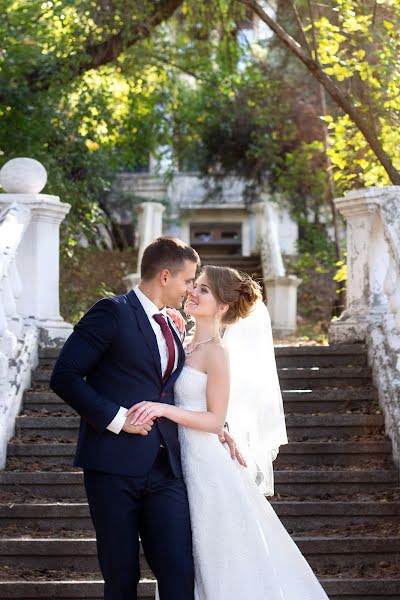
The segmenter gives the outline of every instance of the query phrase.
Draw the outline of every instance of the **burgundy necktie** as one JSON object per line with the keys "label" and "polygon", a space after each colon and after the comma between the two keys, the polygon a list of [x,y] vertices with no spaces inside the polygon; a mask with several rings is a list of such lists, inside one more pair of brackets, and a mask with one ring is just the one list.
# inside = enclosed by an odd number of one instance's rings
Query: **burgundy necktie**
{"label": "burgundy necktie", "polygon": [[175,347],[174,338],[171,330],[162,313],[153,315],[153,317],[160,327],[165,340],[167,345],[168,353],[168,358],[167,367],[163,377],[163,384],[167,381],[173,370],[175,362]]}

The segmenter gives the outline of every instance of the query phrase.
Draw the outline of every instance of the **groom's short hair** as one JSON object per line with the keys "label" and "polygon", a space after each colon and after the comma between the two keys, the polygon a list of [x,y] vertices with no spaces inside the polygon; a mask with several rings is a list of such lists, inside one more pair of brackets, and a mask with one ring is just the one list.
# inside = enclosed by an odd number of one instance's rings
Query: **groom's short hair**
{"label": "groom's short hair", "polygon": [[154,278],[162,269],[167,269],[174,273],[182,269],[186,260],[197,264],[200,268],[200,258],[197,252],[190,246],[177,238],[165,236],[158,238],[149,245],[144,251],[141,263],[141,278],[148,281]]}

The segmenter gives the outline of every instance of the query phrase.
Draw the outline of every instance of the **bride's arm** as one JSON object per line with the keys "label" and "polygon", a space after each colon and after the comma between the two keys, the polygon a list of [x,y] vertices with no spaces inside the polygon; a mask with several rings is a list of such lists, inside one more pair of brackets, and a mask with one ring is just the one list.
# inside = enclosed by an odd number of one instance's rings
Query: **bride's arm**
{"label": "bride's arm", "polygon": [[213,346],[208,354],[207,377],[207,411],[193,411],[162,403],[148,402],[140,403],[131,408],[128,414],[132,414],[132,424],[141,425],[158,417],[165,417],[181,425],[198,430],[219,434],[223,428],[226,419],[229,397],[229,362],[226,350],[220,346]]}

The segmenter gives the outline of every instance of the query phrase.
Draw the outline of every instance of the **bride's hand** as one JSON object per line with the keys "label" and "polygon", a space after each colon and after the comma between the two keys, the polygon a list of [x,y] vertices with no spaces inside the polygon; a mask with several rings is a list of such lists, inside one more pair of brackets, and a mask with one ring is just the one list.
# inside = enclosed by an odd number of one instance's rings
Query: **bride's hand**
{"label": "bride's hand", "polygon": [[227,443],[230,450],[232,459],[236,459],[241,466],[247,467],[247,464],[243,456],[237,446],[235,442],[233,437],[232,437],[227,429],[223,429],[219,435],[219,439],[221,443]]}
{"label": "bride's hand", "polygon": [[153,421],[157,418],[165,416],[167,404],[161,403],[144,401],[139,403],[132,406],[128,411],[127,416],[131,415],[130,425],[141,426],[151,421]]}
{"label": "bride's hand", "polygon": [[173,320],[179,331],[182,334],[185,330],[186,323],[183,317],[179,311],[175,309],[167,308],[166,312],[167,312],[168,316]]}

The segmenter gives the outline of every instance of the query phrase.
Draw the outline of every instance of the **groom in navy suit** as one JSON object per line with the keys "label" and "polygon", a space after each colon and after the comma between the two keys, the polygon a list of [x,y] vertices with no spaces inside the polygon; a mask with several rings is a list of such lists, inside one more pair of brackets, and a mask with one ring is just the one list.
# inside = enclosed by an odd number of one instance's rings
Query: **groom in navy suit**
{"label": "groom in navy suit", "polygon": [[55,365],[50,384],[51,388],[82,416],[74,465],[83,467],[85,487],[97,539],[98,558],[105,583],[104,600],[133,600],[137,598],[137,587],[140,577],[139,552],[139,534],[146,558],[158,581],[161,600],[194,600],[194,576],[189,508],[185,486],[182,477],[177,424],[162,418],[144,427],[130,425],[126,413],[131,406],[144,400],[174,403],[173,386],[184,364],[184,354],[179,334],[166,312],[166,306],[179,308],[192,286],[200,262],[197,252],[176,238],[159,238],[146,248],[142,259],[140,285],[127,294],[100,300],[82,318],[65,344]]}

